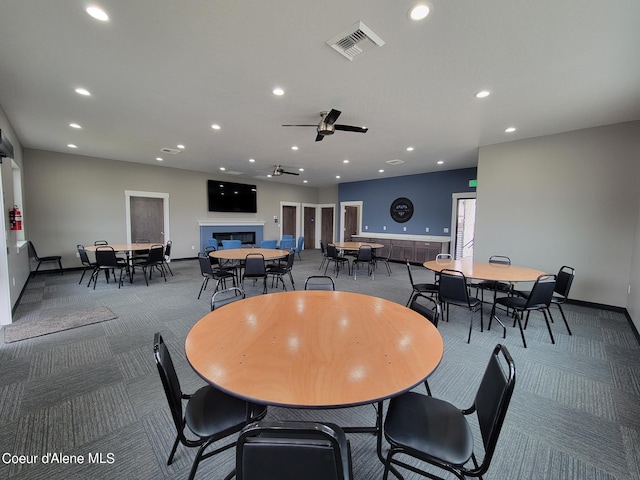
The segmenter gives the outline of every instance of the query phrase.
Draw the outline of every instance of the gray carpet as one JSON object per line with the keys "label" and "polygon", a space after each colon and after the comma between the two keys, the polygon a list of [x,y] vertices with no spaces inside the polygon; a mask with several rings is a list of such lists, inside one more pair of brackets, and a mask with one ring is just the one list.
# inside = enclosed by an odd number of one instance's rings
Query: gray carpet
{"label": "gray carpet", "polygon": [[[17,320],[64,311],[68,312],[105,306],[119,318],[0,346],[0,453],[41,456],[51,452],[84,456],[102,454],[105,463],[41,463],[26,465],[0,462],[0,479],[111,479],[186,478],[195,452],[180,446],[173,465],[165,465],[175,434],[152,355],[153,333],[161,331],[171,351],[185,392],[191,392],[203,384],[184,359],[184,340],[191,326],[209,311],[210,288],[196,301],[202,278],[196,260],[174,262],[166,283],[155,276],[147,288],[141,275],[119,290],[116,285],[99,281],[95,291],[77,283],[81,272],[67,272],[64,276],[43,274],[29,282],[16,313]],[[640,480],[640,348],[624,314],[568,304],[565,309],[574,335],[569,336],[555,308],[552,327],[557,344],[551,344],[542,316],[533,315],[526,331],[528,348],[524,349],[517,329],[507,323],[507,337],[503,341],[500,329],[481,332],[476,318],[470,345],[465,342],[469,323],[468,311],[452,307],[449,320],[438,325],[446,346],[443,361],[428,381],[434,394],[464,408],[470,405],[493,345],[504,342],[514,357],[518,371],[516,389],[492,465],[485,479],[563,479]],[[394,273],[389,278],[383,266],[372,280],[361,270],[356,281],[342,272],[336,280],[337,289],[374,295],[405,304],[411,292],[405,265],[391,264]],[[269,408],[268,419],[316,419],[346,425],[372,424],[376,414],[370,405],[356,408],[318,411]],[[351,434],[355,479],[381,479],[383,467],[375,456],[375,439],[372,435]],[[220,479],[233,467],[233,451],[202,462],[196,479]],[[294,266],[295,285],[300,290],[307,276],[319,273],[320,252],[306,250]],[[413,269],[415,282],[432,282],[433,275],[417,265]],[[260,294],[261,287],[248,284],[247,295]],[[407,472],[406,479],[419,477]]]}

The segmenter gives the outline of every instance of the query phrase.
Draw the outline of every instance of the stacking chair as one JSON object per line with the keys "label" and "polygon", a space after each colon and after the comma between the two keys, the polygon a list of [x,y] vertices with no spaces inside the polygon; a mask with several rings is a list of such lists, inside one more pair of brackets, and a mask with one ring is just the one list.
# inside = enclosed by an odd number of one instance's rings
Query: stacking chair
{"label": "stacking chair", "polygon": [[468,339],[468,343],[470,343],[474,315],[476,311],[480,310],[481,332],[483,331],[482,308],[482,302],[477,298],[469,296],[468,286],[466,278],[462,272],[455,270],[444,269],[440,272],[439,279],[439,296],[440,302],[446,306],[446,317],[448,322],[449,316],[450,305],[460,306],[466,308],[470,311],[470,319]]}
{"label": "stacking chair", "polygon": [[[142,250],[138,250],[131,252],[131,257],[130,259],[132,263],[138,263],[142,260],[145,260],[149,252],[147,248]],[[152,243],[149,239],[143,238],[135,239],[135,243],[146,244]]]}
{"label": "stacking chair", "polygon": [[[214,294],[217,290],[222,282],[224,288],[226,288],[226,279],[232,279],[234,288],[236,285],[236,278],[233,273],[221,268],[214,268],[211,262],[213,258],[204,253],[199,253],[198,258],[203,281],[197,298],[199,299],[203,291],[205,290],[209,280],[212,279],[216,281],[216,284],[214,290]],[[217,259],[215,259],[216,263]]]}
{"label": "stacking chair", "polygon": [[[526,348],[526,342],[524,334],[524,329],[526,329],[531,311],[539,311],[543,314],[552,344],[556,344],[550,327],[549,320],[553,321],[549,307],[556,287],[556,275],[548,274],[542,274],[537,279],[531,291],[525,299],[519,296],[501,297],[497,299],[492,310],[489,325],[489,329],[491,324],[491,320],[495,319],[500,322],[500,320],[496,315],[496,306],[500,305],[508,310],[513,308],[514,323],[517,322],[519,327],[524,347]],[[527,318],[523,329],[522,322],[524,312],[527,312]]]}
{"label": "stacking chair", "polygon": [[[172,359],[160,333],[154,335],[154,356],[177,433],[167,464],[171,464],[179,444],[189,447],[198,447],[188,479],[192,480],[201,461],[235,446],[234,440],[209,452],[204,452],[210,445],[240,431],[247,425],[263,418],[267,412],[267,407],[252,404],[227,394],[211,386],[204,386],[191,395],[183,394]],[[190,432],[189,436],[185,435],[185,429]],[[183,400],[187,401],[183,408]]]}
{"label": "stacking chair", "polygon": [[[420,295],[413,296],[413,298],[409,307],[411,310],[415,311],[423,316],[437,328],[439,316],[440,306],[436,300],[431,297],[427,297]],[[425,378],[425,386],[428,396],[432,395],[428,382]],[[427,305],[426,305],[422,302],[427,302]]]}
{"label": "stacking chair", "polygon": [[145,280],[146,285],[149,285],[148,281],[151,277],[154,269],[160,272],[161,277],[162,277],[166,283],[166,274],[164,270],[164,247],[160,244],[152,245],[147,254],[140,256],[137,260],[133,258],[132,267],[141,267]]}
{"label": "stacking chair", "polygon": [[56,255],[40,257],[37,253],[35,247],[31,241],[28,241],[28,248],[30,256],[35,259],[38,263],[35,270],[31,275],[33,279],[38,272],[38,271],[42,263],[50,263],[54,262],[58,264],[60,274],[63,275],[63,269],[61,263],[61,255]]}
{"label": "stacking chair", "polygon": [[267,275],[272,277],[272,288],[273,286],[273,279],[276,279],[276,288],[281,280],[283,285],[283,290],[287,291],[284,279],[285,274],[289,276],[293,290],[295,290],[295,286],[294,281],[292,274],[292,269],[294,261],[295,255],[294,251],[292,249],[286,258],[286,263],[278,264],[271,264],[266,267],[266,271]]}
{"label": "stacking chair", "polygon": [[328,276],[309,276],[306,280],[304,290],[326,290],[335,291],[335,284],[332,278]]}
{"label": "stacking chair", "polygon": [[260,248],[271,249],[276,249],[277,245],[277,240],[262,240],[260,244]]}
{"label": "stacking chair", "polygon": [[349,260],[345,257],[339,255],[337,249],[332,243],[327,246],[327,261],[325,269],[325,276],[330,263],[333,263],[335,269],[336,275],[336,279],[339,274],[340,267],[346,263],[348,270],[349,275],[351,270]]}
{"label": "stacking chair", "polygon": [[249,425],[243,429],[238,438],[236,450],[236,480],[349,480],[353,478],[350,447],[343,430],[336,424],[311,422],[266,422],[262,421]]}
{"label": "stacking chair", "polygon": [[412,292],[406,305],[408,307],[413,298],[418,295],[425,296],[437,296],[438,294],[439,288],[437,283],[414,283],[409,260],[407,258],[406,264],[410,281],[412,288]]}
{"label": "stacking chair", "polygon": [[373,278],[371,279],[375,279],[374,260],[372,250],[370,246],[362,245],[358,250],[357,257],[353,260],[351,268],[354,275],[354,280],[357,279],[357,268],[361,264],[367,264],[367,274]]}
{"label": "stacking chair", "polygon": [[243,299],[247,296],[241,288],[237,287],[231,287],[231,288],[220,290],[214,292],[211,298],[211,311],[238,300]]}
{"label": "stacking chair", "polygon": [[242,241],[240,240],[222,240],[223,249],[227,250],[232,249],[237,249],[242,248]]}
{"label": "stacking chair", "polygon": [[254,284],[257,279],[262,279],[263,283],[263,294],[267,294],[267,274],[263,255],[255,253],[247,254],[245,261],[244,273],[242,277],[242,287],[244,290],[244,283],[247,278],[254,280]]}
{"label": "stacking chair", "polygon": [[327,261],[327,255],[325,246],[323,242],[321,240],[320,243],[320,247],[321,251],[322,259],[320,266],[319,265],[319,270],[321,270],[322,266],[324,266]]}
{"label": "stacking chair", "polygon": [[390,275],[391,277],[391,269],[389,261],[392,254],[393,246],[394,245],[389,245],[388,249],[387,254],[386,256],[379,256],[374,253],[373,258],[376,266],[378,262],[383,263],[384,263],[387,269],[389,277]]}
{"label": "stacking chair", "polygon": [[95,253],[96,261],[96,265],[89,283],[93,280],[94,284],[94,291],[96,286],[98,276],[100,271],[104,270],[108,283],[109,279],[109,271],[113,271],[115,276],[115,269],[120,270],[118,285],[119,289],[123,283],[122,278],[124,270],[131,280],[131,274],[129,264],[123,259],[117,258],[114,249],[110,246],[97,246]]}
{"label": "stacking chair", "polygon": [[[79,283],[80,285],[86,273],[89,270],[94,271],[97,265],[95,262],[91,262],[86,251],[84,246],[78,243],[77,248],[78,254],[81,260],[81,262],[84,268]],[[90,275],[90,280],[87,286],[89,286],[91,279]]]}
{"label": "stacking chair", "polygon": [[217,251],[219,248],[219,244],[217,239],[213,238],[207,240],[207,246],[212,247]]}
{"label": "stacking chair", "polygon": [[283,234],[281,238],[281,240],[290,240],[294,239],[294,236],[290,234]]}
{"label": "stacking chair", "polygon": [[292,238],[283,238],[280,242],[279,246],[277,247],[281,250],[290,250],[295,248],[295,240]]}
{"label": "stacking chair", "polygon": [[301,260],[301,252],[304,248],[304,237],[302,236],[298,238],[297,243],[297,244],[294,249],[295,253],[297,254],[299,259]]}
{"label": "stacking chair", "polygon": [[[396,465],[430,478],[439,478],[418,468],[394,458],[397,454],[403,454],[432,465],[451,473],[462,480],[468,477],[482,477],[489,469],[515,386],[516,370],[512,357],[504,346],[497,344],[492,353],[471,407],[461,410],[449,402],[414,392],[408,392],[391,399],[384,423],[384,435],[390,446],[386,459],[383,480],[387,479],[391,466]],[[466,417],[475,413],[474,423],[479,430],[482,443],[481,449],[476,449],[472,428]],[[476,450],[483,451],[482,463],[477,463]]]}
{"label": "stacking chair", "polygon": [[[512,294],[513,287],[512,283],[489,280],[481,281],[473,285],[476,289],[476,294],[480,293],[482,302],[484,302],[484,291],[487,290],[493,292],[493,302],[495,303],[498,292],[503,293],[508,295]],[[511,265],[510,257],[498,255],[494,255],[489,258],[489,263],[501,265]]]}
{"label": "stacking chair", "polygon": [[168,240],[165,247],[163,259],[163,267],[166,267],[169,272],[173,277],[173,274],[169,264],[170,260],[172,245],[172,241]]}

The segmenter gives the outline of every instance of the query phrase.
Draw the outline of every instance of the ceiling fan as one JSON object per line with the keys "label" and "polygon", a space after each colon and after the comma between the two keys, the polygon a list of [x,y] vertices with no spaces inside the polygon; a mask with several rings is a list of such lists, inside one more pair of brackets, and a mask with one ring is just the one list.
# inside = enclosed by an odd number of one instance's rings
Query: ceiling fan
{"label": "ceiling fan", "polygon": [[325,111],[321,112],[321,121],[316,125],[281,125],[284,127],[317,127],[317,135],[315,141],[321,141],[327,135],[332,135],[337,130],[361,133],[366,133],[369,129],[366,127],[360,127],[348,125],[336,124],[335,123],[342,112],[332,108],[329,112]]}
{"label": "ceiling fan", "polygon": [[300,174],[298,173],[285,170],[281,165],[275,165],[272,174],[272,176],[280,176],[284,174],[297,176]]}

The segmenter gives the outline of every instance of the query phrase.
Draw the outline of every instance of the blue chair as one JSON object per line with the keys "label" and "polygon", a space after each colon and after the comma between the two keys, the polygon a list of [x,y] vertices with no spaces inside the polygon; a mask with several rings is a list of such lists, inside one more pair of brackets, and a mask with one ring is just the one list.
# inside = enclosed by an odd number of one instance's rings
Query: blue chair
{"label": "blue chair", "polygon": [[214,247],[216,251],[219,249],[219,244],[217,239],[213,238],[208,240],[208,245],[206,246],[213,247]]}
{"label": "blue chair", "polygon": [[295,253],[297,253],[300,260],[301,260],[300,252],[304,249],[304,237],[302,237],[302,236],[298,238],[297,246],[294,249]]}
{"label": "blue chair", "polygon": [[289,239],[285,239],[283,238],[280,243],[279,249],[284,250],[291,250],[295,248],[295,241],[293,238]]}
{"label": "blue chair", "polygon": [[231,249],[237,249],[242,248],[242,241],[240,240],[222,240],[222,244],[224,249],[226,250]]}
{"label": "blue chair", "polygon": [[277,247],[277,240],[262,240],[260,244],[260,248],[272,249],[276,249]]}
{"label": "blue chair", "polygon": [[289,240],[294,238],[294,236],[292,235],[287,234],[283,234],[282,236],[282,240]]}

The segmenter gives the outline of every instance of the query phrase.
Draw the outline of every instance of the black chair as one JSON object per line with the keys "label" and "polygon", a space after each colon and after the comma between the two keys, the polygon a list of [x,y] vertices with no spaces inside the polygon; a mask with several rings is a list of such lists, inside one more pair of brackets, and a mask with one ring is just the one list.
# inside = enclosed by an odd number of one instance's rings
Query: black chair
{"label": "black chair", "polygon": [[412,292],[407,302],[406,306],[409,306],[413,298],[418,295],[427,296],[437,296],[438,294],[439,288],[437,283],[414,283],[409,260],[407,258],[406,264],[410,281],[412,288]]}
{"label": "black chair", "polygon": [[267,275],[264,258],[263,254],[254,253],[246,255],[245,261],[244,272],[242,276],[242,287],[244,290],[245,279],[253,279],[254,283],[257,279],[262,279],[263,283],[263,294],[267,294]]}
{"label": "black chair", "polygon": [[159,244],[151,246],[146,255],[142,255],[133,260],[132,267],[142,267],[146,285],[148,286],[148,280],[152,277],[152,273],[154,269],[160,272],[161,277],[162,277],[166,283],[166,275],[163,264],[164,262],[164,247]]}
{"label": "black chair", "polygon": [[169,264],[171,253],[172,245],[172,241],[168,240],[165,247],[163,259],[163,266],[167,268],[171,275],[173,276],[173,274]]}
{"label": "black chair", "polygon": [[[146,259],[149,253],[149,249],[144,249],[140,250],[136,250],[131,252],[130,262],[134,263],[138,263],[141,261]],[[149,244],[152,242],[148,239],[144,238],[135,239],[135,243],[144,244]]]}
{"label": "black chair", "polygon": [[211,257],[204,253],[199,253],[198,258],[202,277],[204,278],[197,298],[199,299],[202,293],[206,288],[210,279],[217,281],[213,292],[217,292],[220,285],[222,282],[223,288],[226,288],[226,279],[232,279],[234,288],[236,285],[236,278],[234,274],[220,268],[215,268],[211,263]]}
{"label": "black chair", "polygon": [[294,281],[292,274],[292,269],[294,261],[295,255],[294,249],[293,251],[292,249],[286,258],[286,263],[278,264],[270,264],[266,267],[266,271],[267,275],[272,277],[272,288],[273,286],[273,280],[276,279],[276,289],[280,280],[283,286],[283,290],[287,290],[285,285],[284,276],[287,275],[289,276],[293,290],[295,290],[295,286]]}
{"label": "black chair", "polygon": [[63,270],[61,262],[61,256],[57,255],[48,256],[40,257],[37,253],[35,247],[31,241],[28,241],[28,247],[29,255],[33,258],[38,262],[36,269],[30,274],[33,279],[38,272],[38,271],[42,263],[50,263],[54,262],[58,264],[58,269],[61,275],[63,275]]}
{"label": "black chair", "polygon": [[[97,265],[95,262],[91,262],[86,251],[84,246],[78,243],[77,248],[78,254],[81,260],[81,262],[84,268],[83,269],[82,275],[80,279],[79,284],[81,284],[86,272],[89,270],[94,271]],[[87,286],[89,286],[91,279],[91,275],[89,282]]]}
{"label": "black chair", "polygon": [[237,441],[236,458],[236,480],[349,480],[353,478],[350,447],[343,430],[335,424],[310,422],[260,422],[244,427]]}
{"label": "black chair", "polygon": [[304,290],[326,290],[335,291],[335,284],[332,278],[328,276],[309,276],[306,280]]}
{"label": "black chair", "polygon": [[131,280],[131,274],[129,264],[123,259],[117,258],[114,249],[110,246],[102,246],[98,246],[95,251],[96,265],[89,283],[89,285],[93,279],[95,291],[97,281],[100,271],[105,271],[105,274],[108,284],[109,280],[109,271],[113,271],[115,276],[115,270],[119,270],[120,272],[118,283],[118,288],[122,287],[123,281],[122,277],[125,270]]}
{"label": "black chair", "polygon": [[[434,298],[416,295],[411,302],[409,308],[414,311],[415,311],[423,316],[437,328],[438,325],[440,306]],[[424,384],[428,395],[432,395],[428,382],[425,378]],[[423,302],[426,302],[430,305],[425,305]]]}
{"label": "black chair", "polygon": [[[400,466],[421,475],[431,478],[439,478],[412,465],[403,462],[393,457],[399,454],[407,455],[451,473],[462,480],[468,477],[480,477],[488,471],[515,386],[516,370],[512,357],[504,346],[498,344],[493,351],[471,407],[461,410],[449,402],[414,392],[408,392],[391,399],[384,423],[384,435],[391,447],[387,455],[383,479],[386,480],[392,464]],[[476,413],[475,423],[479,429],[484,453],[480,464],[476,456],[476,448],[471,426],[466,416]]]}
{"label": "black chair", "polygon": [[[214,443],[240,431],[250,423],[261,419],[267,414],[267,407],[252,404],[227,394],[211,386],[204,386],[192,394],[186,395],[182,391],[172,359],[160,333],[154,335],[154,357],[163,386],[177,433],[167,464],[171,464],[180,442],[187,447],[199,447],[189,475],[189,480],[193,479],[200,461],[210,457],[235,446],[234,441],[219,447],[212,451],[205,453],[206,448]],[[185,436],[185,429],[193,435]],[[188,400],[183,409],[183,400]]]}
{"label": "black chair", "polygon": [[466,308],[470,311],[470,319],[468,339],[468,344],[470,341],[473,323],[473,319],[475,312],[480,311],[481,329],[481,333],[483,330],[482,304],[479,298],[470,297],[466,278],[462,272],[456,270],[444,269],[440,272],[439,279],[439,296],[440,302],[446,306],[446,317],[448,322],[450,305],[460,306]]}
{"label": "black chair", "polygon": [[327,245],[327,246],[327,261],[325,269],[325,276],[327,271],[330,264],[333,263],[336,274],[336,279],[339,274],[340,268],[346,264],[348,269],[349,275],[351,271],[349,260],[345,257],[339,255],[337,248],[332,244]]}
{"label": "black chair", "polygon": [[[486,280],[473,284],[476,289],[476,295],[480,293],[482,302],[484,303],[484,292],[485,290],[493,292],[493,302],[495,302],[498,293],[503,293],[511,296],[513,289],[513,285],[508,282],[503,282],[490,280]],[[503,265],[507,266],[512,264],[510,258],[506,256],[494,255],[489,258],[489,264]]]}
{"label": "black chair", "polygon": [[319,265],[319,270],[321,270],[322,266],[324,266],[327,261],[327,255],[325,246],[323,242],[321,240],[320,243],[320,247],[321,251],[322,259],[320,266]]}
{"label": "black chair", "polygon": [[352,263],[351,269],[354,274],[354,280],[357,279],[357,268],[361,264],[367,264],[367,274],[373,278],[371,279],[375,279],[375,266],[372,249],[370,246],[363,245],[359,249],[356,257]]}
{"label": "black chair", "polygon": [[214,292],[211,298],[211,311],[213,311],[235,301],[246,298],[246,294],[241,288],[237,287],[231,287],[231,288],[220,290]]}
{"label": "black chair", "polygon": [[394,245],[389,245],[388,249],[387,254],[386,256],[379,256],[374,253],[373,259],[376,266],[378,262],[383,263],[384,263],[388,272],[388,275],[391,276],[391,269],[390,264],[389,262],[392,254],[393,246]]}
{"label": "black chair", "polygon": [[[562,304],[566,303],[575,275],[575,269],[568,266],[562,266],[557,275],[554,293],[551,300],[551,305],[557,305],[562,317],[569,335],[573,335],[568,324],[566,317],[562,308]],[[530,292],[514,291],[514,293],[525,298],[529,296]]]}
{"label": "black chair", "polygon": [[[525,299],[520,296],[502,297],[497,299],[492,310],[489,325],[489,330],[491,325],[491,320],[495,319],[500,323],[500,319],[496,316],[496,305],[504,306],[508,311],[513,308],[514,323],[517,322],[519,327],[524,347],[526,348],[526,342],[524,334],[524,329],[526,329],[531,311],[538,311],[542,312],[545,320],[552,344],[556,344],[550,327],[549,320],[553,321],[549,308],[554,292],[556,285],[556,275],[548,274],[543,274],[538,277],[529,295]],[[524,312],[527,312],[527,318],[523,329],[522,322]]]}

